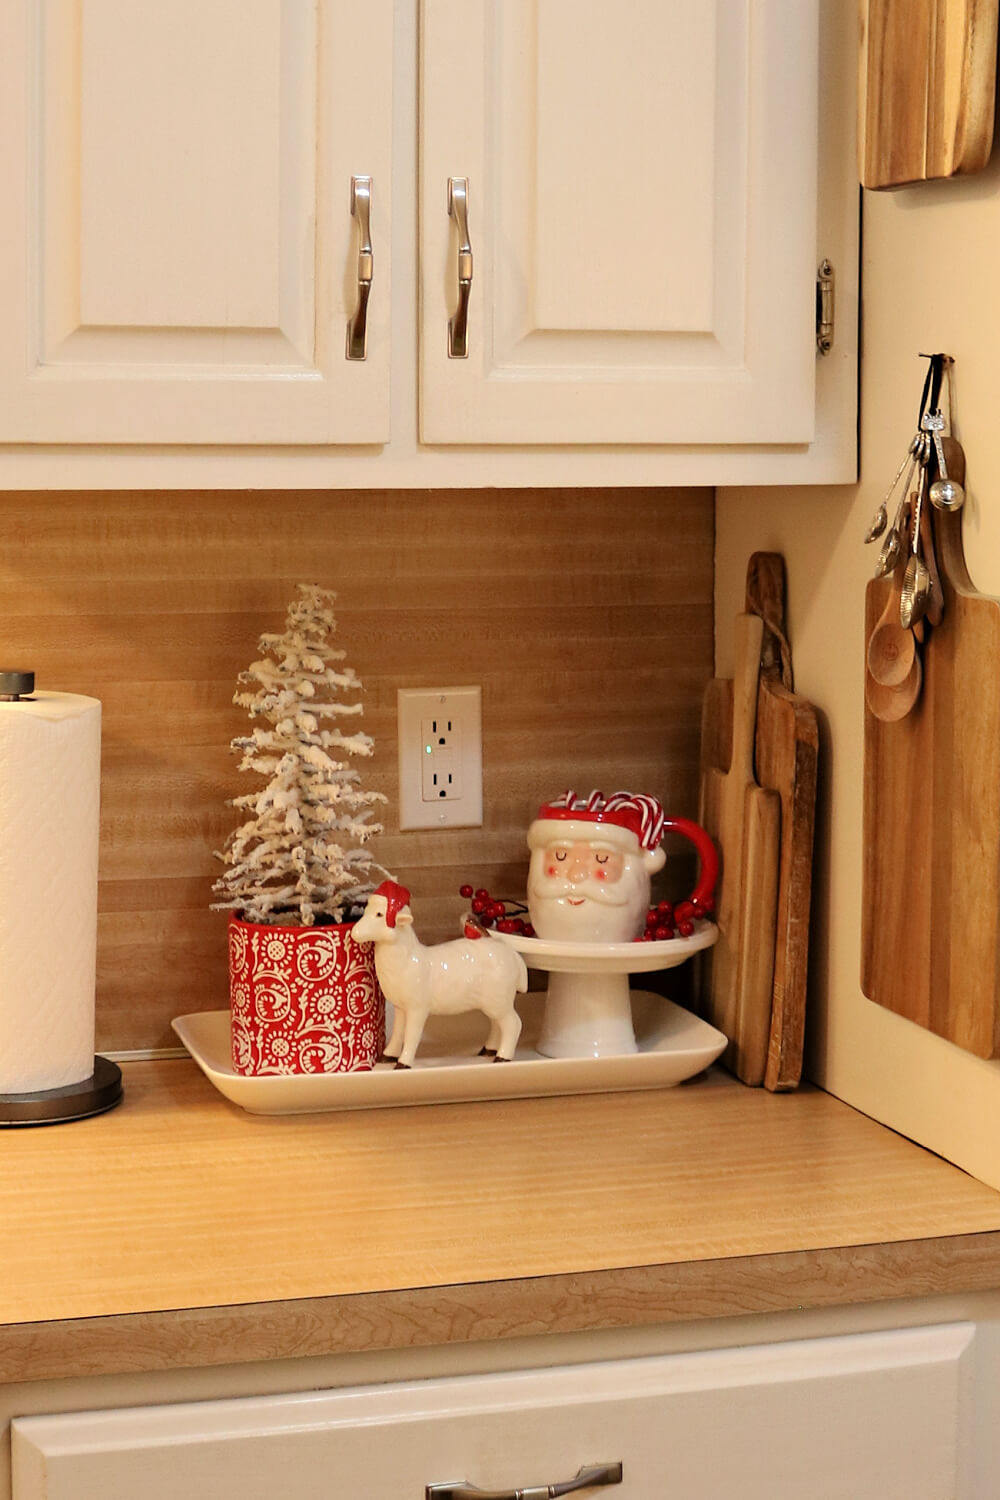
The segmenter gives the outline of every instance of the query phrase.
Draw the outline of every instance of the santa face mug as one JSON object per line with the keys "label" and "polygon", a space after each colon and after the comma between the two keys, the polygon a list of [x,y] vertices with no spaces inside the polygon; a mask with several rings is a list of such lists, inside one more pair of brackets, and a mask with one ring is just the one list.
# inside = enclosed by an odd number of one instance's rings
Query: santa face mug
{"label": "santa face mug", "polygon": [[[616,1055],[635,1051],[628,973],[670,967],[715,940],[716,928],[705,919],[711,910],[718,865],[714,845],[705,830],[687,820],[666,817],[659,802],[651,796],[619,792],[607,798],[597,790],[584,799],[570,791],[541,808],[527,835],[531,856],[527,887],[529,915],[535,936],[530,945],[534,966],[551,971],[538,1051],[553,1057]],[[661,841],[666,831],[680,833],[696,846],[701,866],[697,886],[687,902],[679,940],[636,946],[641,937],[652,937],[648,924],[651,878],[666,863]]]}
{"label": "santa face mug", "polygon": [[584,800],[571,792],[542,807],[527,836],[531,855],[527,889],[530,918],[536,934],[543,939],[572,941],[629,942],[640,935],[649,904],[651,878],[666,862],[661,844],[665,819],[661,805],[653,797],[620,793],[606,799],[596,791]]}

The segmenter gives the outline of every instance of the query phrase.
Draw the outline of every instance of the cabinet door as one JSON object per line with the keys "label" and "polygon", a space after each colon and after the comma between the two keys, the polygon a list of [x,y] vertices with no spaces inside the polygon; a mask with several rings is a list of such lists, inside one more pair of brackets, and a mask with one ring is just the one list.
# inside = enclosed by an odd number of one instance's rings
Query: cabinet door
{"label": "cabinet door", "polygon": [[[768,444],[809,442],[814,427],[818,0],[424,0],[421,53],[421,436],[425,443]],[[446,210],[448,177],[467,178],[473,264],[468,357],[449,358],[446,326],[458,302],[456,229]]]}
{"label": "cabinet door", "polygon": [[966,1500],[974,1328],[956,1323],[932,1328],[564,1367],[526,1373],[463,1377],[389,1386],[20,1419],[12,1423],[13,1500],[269,1500],[292,1494],[299,1500],[418,1500],[427,1485],[468,1482],[489,1492],[562,1484],[590,1465],[623,1464],[622,1484],[599,1492],[611,1500],[721,1500],[722,1496],[747,1500]]}
{"label": "cabinet door", "polygon": [[[0,10],[0,177],[6,222],[0,252],[0,441],[88,444],[376,443],[388,439],[389,199],[392,0],[121,0],[6,0]],[[351,174],[373,177],[374,282],[369,300],[368,360],[346,360],[346,326],[358,294],[359,223],[351,214]]]}

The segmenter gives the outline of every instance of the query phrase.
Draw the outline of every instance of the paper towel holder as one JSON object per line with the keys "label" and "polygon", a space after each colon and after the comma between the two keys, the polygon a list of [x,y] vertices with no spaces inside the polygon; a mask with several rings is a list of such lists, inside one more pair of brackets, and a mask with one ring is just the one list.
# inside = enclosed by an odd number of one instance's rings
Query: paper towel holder
{"label": "paper towel holder", "polygon": [[[123,1098],[122,1072],[117,1064],[100,1055],[94,1057],[94,1070],[91,1076],[75,1083],[50,1089],[19,1093],[0,1093],[0,1127],[52,1124],[92,1117],[116,1106]],[[16,702],[31,695],[35,688],[35,675],[33,671],[0,668],[0,702]]]}
{"label": "paper towel holder", "polygon": [[107,1058],[99,1055],[94,1058],[94,1073],[90,1078],[59,1088],[14,1094],[0,1094],[0,1127],[56,1124],[87,1118],[106,1112],[120,1103],[123,1097],[122,1073],[118,1065]]}
{"label": "paper towel holder", "polygon": [[0,701],[16,701],[34,692],[35,685],[35,675],[33,671],[29,671],[9,669],[0,669]]}

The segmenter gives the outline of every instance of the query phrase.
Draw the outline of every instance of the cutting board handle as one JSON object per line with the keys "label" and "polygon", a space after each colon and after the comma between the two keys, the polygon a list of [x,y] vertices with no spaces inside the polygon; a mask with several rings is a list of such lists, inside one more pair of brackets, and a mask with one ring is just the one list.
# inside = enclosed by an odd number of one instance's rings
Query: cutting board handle
{"label": "cutting board handle", "polygon": [[963,511],[948,512],[934,511],[932,521],[937,553],[937,563],[942,582],[946,588],[963,595],[977,593],[969,573],[964,551],[963,526]]}
{"label": "cutting board handle", "polygon": [[761,652],[761,674],[766,677],[779,677],[784,687],[791,691],[794,687],[792,671],[790,646],[785,631],[786,572],[783,555],[772,552],[754,552],[748,561],[745,590],[745,611],[762,617],[765,627]]}
{"label": "cutting board handle", "polygon": [[754,753],[759,673],[764,624],[761,618],[753,614],[745,613],[737,616],[735,623],[734,658],[733,744],[730,774],[737,773],[743,778],[738,787],[741,797],[743,784],[754,780]]}

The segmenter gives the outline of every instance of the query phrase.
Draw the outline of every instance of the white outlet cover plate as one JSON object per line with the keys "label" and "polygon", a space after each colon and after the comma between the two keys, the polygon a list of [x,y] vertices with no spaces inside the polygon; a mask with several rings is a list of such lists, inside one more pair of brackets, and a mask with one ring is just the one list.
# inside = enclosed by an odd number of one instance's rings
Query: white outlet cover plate
{"label": "white outlet cover plate", "polygon": [[[481,688],[477,685],[434,689],[397,689],[397,721],[400,830],[483,826]],[[460,797],[428,801],[424,795],[424,764],[429,752],[425,742],[424,727],[427,721],[443,717],[451,721],[458,739]]]}

